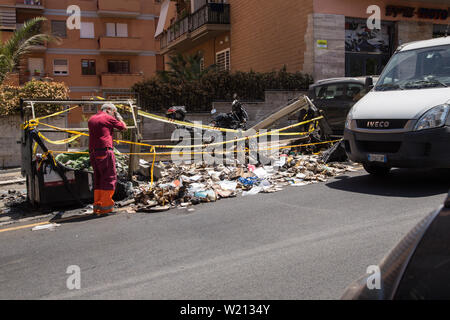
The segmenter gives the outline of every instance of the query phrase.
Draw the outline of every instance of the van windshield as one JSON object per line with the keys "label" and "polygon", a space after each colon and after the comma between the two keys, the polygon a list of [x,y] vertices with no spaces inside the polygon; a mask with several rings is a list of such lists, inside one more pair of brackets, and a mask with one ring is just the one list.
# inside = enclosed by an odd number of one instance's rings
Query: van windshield
{"label": "van windshield", "polygon": [[401,52],[394,55],[384,70],[375,88],[376,91],[398,90],[421,89],[425,88],[450,87],[450,45],[445,45]]}

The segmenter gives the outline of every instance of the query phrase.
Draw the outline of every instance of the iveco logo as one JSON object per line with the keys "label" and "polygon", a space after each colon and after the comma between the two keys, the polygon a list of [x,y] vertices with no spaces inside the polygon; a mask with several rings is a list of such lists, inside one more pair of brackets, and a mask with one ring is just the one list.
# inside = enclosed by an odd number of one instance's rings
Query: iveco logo
{"label": "iveco logo", "polygon": [[390,124],[390,122],[388,121],[368,121],[367,124],[367,128],[389,128]]}

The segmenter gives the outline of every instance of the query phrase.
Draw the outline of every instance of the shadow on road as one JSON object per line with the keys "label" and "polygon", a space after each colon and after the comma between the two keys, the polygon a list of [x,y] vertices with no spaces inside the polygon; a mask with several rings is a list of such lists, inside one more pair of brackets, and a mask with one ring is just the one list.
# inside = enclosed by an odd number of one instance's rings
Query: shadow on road
{"label": "shadow on road", "polygon": [[352,192],[385,196],[412,198],[430,196],[448,193],[450,186],[450,170],[436,169],[431,170],[421,169],[394,169],[388,176],[380,178],[366,174],[354,177],[346,176],[337,177],[336,179],[326,185],[330,188]]}

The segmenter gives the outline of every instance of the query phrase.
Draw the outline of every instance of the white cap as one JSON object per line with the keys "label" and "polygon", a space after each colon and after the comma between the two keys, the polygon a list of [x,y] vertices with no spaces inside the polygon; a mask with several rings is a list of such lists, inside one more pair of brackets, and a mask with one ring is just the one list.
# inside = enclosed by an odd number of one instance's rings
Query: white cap
{"label": "white cap", "polygon": [[117,112],[117,108],[111,103],[106,103],[102,105],[101,110],[104,111],[106,109],[110,109],[114,112]]}

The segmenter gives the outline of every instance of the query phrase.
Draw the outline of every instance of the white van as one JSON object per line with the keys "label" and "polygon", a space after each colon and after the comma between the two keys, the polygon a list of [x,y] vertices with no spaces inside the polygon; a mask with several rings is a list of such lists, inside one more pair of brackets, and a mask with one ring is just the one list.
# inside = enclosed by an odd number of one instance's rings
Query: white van
{"label": "white van", "polygon": [[392,167],[409,168],[419,167],[428,168],[450,168],[450,37],[444,37],[435,39],[410,43],[400,46],[383,71],[374,88],[349,110],[345,126],[344,141],[347,154],[352,161],[361,162],[368,173],[376,175],[386,175]]}

